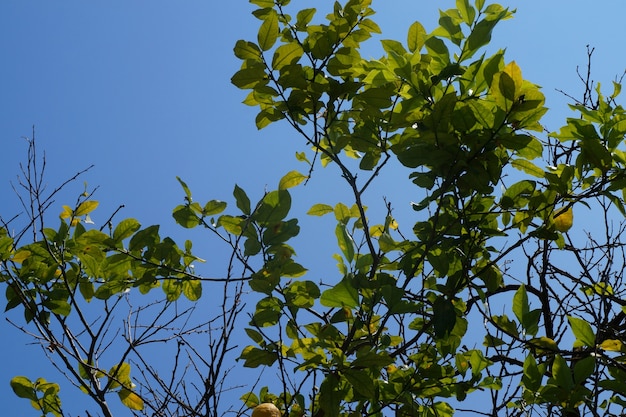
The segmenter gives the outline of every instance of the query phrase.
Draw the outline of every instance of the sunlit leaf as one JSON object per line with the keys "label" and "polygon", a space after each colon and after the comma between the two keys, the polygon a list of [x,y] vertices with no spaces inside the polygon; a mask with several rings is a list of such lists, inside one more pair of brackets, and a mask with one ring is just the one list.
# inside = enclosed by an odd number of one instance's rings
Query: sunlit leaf
{"label": "sunlit leaf", "polygon": [[133,410],[144,410],[144,403],[142,399],[135,393],[125,388],[123,388],[117,393],[122,403],[127,407]]}
{"label": "sunlit leaf", "polygon": [[201,281],[194,279],[189,279],[182,282],[182,291],[186,298],[191,301],[196,301],[200,299],[202,295],[202,285]]}
{"label": "sunlit leaf", "polygon": [[99,204],[99,202],[91,200],[87,201],[85,201],[80,204],[79,205],[74,212],[74,216],[82,216],[88,214],[97,208]]}
{"label": "sunlit leaf", "polygon": [[291,171],[282,177],[279,183],[279,189],[286,189],[294,187],[298,185],[302,182],[306,180],[308,177],[302,174],[297,171]]}

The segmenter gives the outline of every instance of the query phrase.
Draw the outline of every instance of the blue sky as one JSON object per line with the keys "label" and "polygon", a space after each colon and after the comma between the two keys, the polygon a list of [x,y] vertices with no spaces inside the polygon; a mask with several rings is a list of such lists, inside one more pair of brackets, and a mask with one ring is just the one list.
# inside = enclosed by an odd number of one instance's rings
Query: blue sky
{"label": "blue sky", "polygon": [[[22,137],[31,135],[34,124],[39,150],[46,150],[50,188],[92,163],[96,166],[82,179],[99,188],[95,197],[102,205],[93,217],[97,225],[121,204],[126,205],[119,218],[134,217],[144,224],[162,223],[165,234],[184,239],[191,236],[174,225],[170,212],[184,197],[174,177],[184,177],[199,201],[215,198],[229,200],[235,182],[257,199],[266,187],[272,189],[283,174],[293,169],[307,169],[295,160],[294,153],[306,149],[286,126],[274,126],[259,132],[254,125],[255,110],[240,104],[246,95],[228,82],[240,64],[231,52],[236,39],[256,39],[257,20],[250,15],[252,8],[246,1],[113,1],[105,3],[73,1],[42,2],[10,0],[0,3],[0,146],[2,158],[0,165],[0,214],[6,218],[20,211],[9,182],[15,181],[19,162],[24,160],[26,145]],[[626,57],[623,53],[625,2],[618,0],[588,1],[534,0],[499,2],[518,10],[515,19],[501,23],[494,36],[493,48],[507,48],[507,60],[517,60],[526,78],[542,86],[552,110],[545,119],[548,129],[557,130],[566,115],[565,100],[555,89],[563,89],[574,95],[582,92],[575,69],[586,65],[586,44],[596,48],[593,64],[593,79],[602,81],[609,93],[610,82],[626,68]],[[0,320],[0,333],[3,337],[3,363],[0,367],[0,395],[7,415],[35,415],[26,401],[14,397],[7,382],[18,373],[38,377],[40,349],[24,345],[30,340]],[[429,30],[436,25],[437,9],[454,7],[454,1],[380,0],[372,2],[385,38],[404,40],[409,24],[418,19]],[[329,182],[336,172],[317,170],[312,184],[294,192],[294,215],[301,215],[314,202],[334,203],[341,199],[342,189]],[[219,249],[205,236],[195,243],[201,257],[208,258]],[[82,188],[80,181],[57,200],[57,205],[72,204]],[[332,1],[292,1],[298,7],[332,7]],[[382,194],[401,197],[403,191],[388,183],[379,189]],[[212,263],[203,273],[219,276],[221,265]],[[367,48],[375,58],[380,50],[375,39]],[[309,244],[324,246],[322,232]],[[333,259],[315,253],[334,267]],[[373,195],[373,202],[382,206],[381,199]],[[47,370],[46,377],[61,380]]]}

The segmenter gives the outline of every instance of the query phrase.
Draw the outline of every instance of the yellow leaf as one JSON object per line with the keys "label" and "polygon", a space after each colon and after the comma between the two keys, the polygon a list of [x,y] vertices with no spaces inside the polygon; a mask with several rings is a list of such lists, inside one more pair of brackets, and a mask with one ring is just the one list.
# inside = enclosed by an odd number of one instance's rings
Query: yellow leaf
{"label": "yellow leaf", "polygon": [[65,205],[63,205],[63,210],[60,215],[61,220],[62,219],[69,218],[73,216],[73,211],[69,206]]}
{"label": "yellow leaf", "polygon": [[560,232],[566,232],[572,227],[573,223],[573,211],[571,207],[567,208],[562,208],[555,212],[553,219],[556,230]]}
{"label": "yellow leaf", "polygon": [[607,339],[600,344],[599,347],[604,350],[609,351],[619,352],[622,351],[623,345],[623,343],[619,340],[611,339]]}
{"label": "yellow leaf", "polygon": [[384,226],[382,225],[377,225],[370,227],[370,236],[374,238],[381,236],[384,232]]}
{"label": "yellow leaf", "polygon": [[20,250],[14,254],[11,260],[17,263],[21,263],[31,255],[31,252],[27,250]]}
{"label": "yellow leaf", "polygon": [[89,200],[91,201],[85,201],[79,205],[76,209],[74,213],[75,216],[82,216],[87,214],[91,212],[95,209],[96,209],[99,204],[97,201]]}
{"label": "yellow leaf", "polygon": [[143,400],[139,396],[133,392],[127,389],[123,388],[118,393],[120,399],[123,404],[127,407],[134,410],[143,410],[144,406]]}

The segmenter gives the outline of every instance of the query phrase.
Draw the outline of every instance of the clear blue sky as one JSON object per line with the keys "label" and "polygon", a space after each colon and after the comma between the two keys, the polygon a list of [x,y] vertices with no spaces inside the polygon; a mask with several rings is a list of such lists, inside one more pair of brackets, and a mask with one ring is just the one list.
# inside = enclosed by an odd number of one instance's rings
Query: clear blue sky
{"label": "clear blue sky", "polygon": [[[19,162],[24,160],[26,145],[21,136],[31,136],[31,127],[35,125],[39,149],[47,152],[50,187],[93,163],[96,167],[82,179],[100,187],[95,198],[103,203],[92,219],[102,222],[120,203],[126,206],[120,216],[136,218],[144,224],[163,223],[164,233],[183,239],[189,237],[171,221],[171,209],[183,200],[175,176],[185,178],[199,201],[215,198],[229,200],[235,182],[245,188],[253,198],[261,195],[265,187],[274,187],[281,175],[292,169],[306,169],[294,159],[294,153],[306,149],[285,126],[272,127],[258,133],[254,125],[255,110],[240,104],[246,95],[228,82],[240,64],[231,52],[236,39],[256,39],[257,20],[250,15],[252,8],[245,0],[227,1],[119,1],[100,3],[72,0],[60,1],[8,0],[0,3],[0,95],[0,214],[6,218],[20,211],[8,181],[15,180]],[[556,130],[567,113],[563,98],[553,90],[562,89],[575,95],[581,92],[575,66],[585,67],[587,43],[596,48],[592,75],[609,89],[611,80],[626,68],[626,57],[623,53],[625,3],[621,0],[586,1],[532,0],[499,2],[518,11],[514,20],[503,22],[494,35],[493,48],[507,48],[507,59],[519,62],[525,77],[544,87],[552,111],[546,119],[547,128]],[[24,346],[29,340],[1,319],[2,361],[0,368],[0,394],[4,415],[35,415],[26,401],[14,397],[8,385],[10,378],[21,373],[33,378],[40,376],[63,381],[48,369],[37,346]],[[383,30],[383,38],[404,40],[409,25],[416,19],[432,30],[438,17],[437,9],[454,7],[454,1],[374,0],[375,19]],[[342,190],[325,181],[333,176],[318,169],[313,183],[295,194],[300,199],[293,212],[300,216],[313,202],[337,203]],[[200,255],[209,259],[215,244],[206,239],[195,242]],[[388,183],[380,193],[401,198],[393,203],[398,206],[409,203],[401,200],[402,190]],[[331,0],[293,1],[303,7],[332,8]],[[80,182],[57,204],[72,204],[82,187]],[[207,275],[221,275],[223,265],[211,262],[203,272]],[[371,43],[372,58],[378,54],[378,42]],[[334,261],[322,254],[321,259],[334,267]],[[310,244],[323,246],[322,242],[311,238]]]}

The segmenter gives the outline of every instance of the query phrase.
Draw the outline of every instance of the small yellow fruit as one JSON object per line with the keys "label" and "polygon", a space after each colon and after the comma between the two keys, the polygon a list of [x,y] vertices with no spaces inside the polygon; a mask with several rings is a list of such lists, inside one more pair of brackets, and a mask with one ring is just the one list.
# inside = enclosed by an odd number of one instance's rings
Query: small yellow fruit
{"label": "small yellow fruit", "polygon": [[553,219],[556,230],[560,232],[566,232],[572,227],[573,223],[573,211],[571,207],[567,208],[562,208],[555,212]]}
{"label": "small yellow fruit", "polygon": [[254,408],[251,417],[281,417],[280,411],[274,404],[270,403],[263,403]]}

